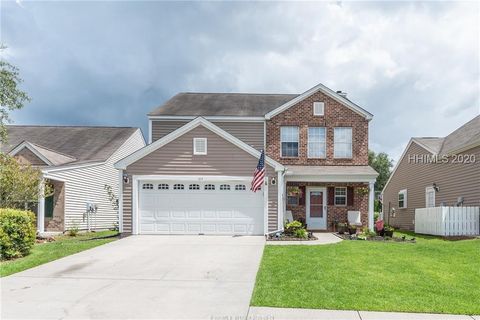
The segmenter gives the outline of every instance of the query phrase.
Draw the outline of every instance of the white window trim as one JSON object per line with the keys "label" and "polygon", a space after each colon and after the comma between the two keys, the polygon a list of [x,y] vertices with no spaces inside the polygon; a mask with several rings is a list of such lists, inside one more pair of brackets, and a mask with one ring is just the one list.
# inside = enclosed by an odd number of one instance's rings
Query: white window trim
{"label": "white window trim", "polygon": [[[320,101],[317,101],[313,103],[313,115],[316,116],[324,116],[325,112],[325,103]],[[317,113],[315,112],[316,108],[315,108],[317,104],[322,106],[321,113]]]}
{"label": "white window trim", "polygon": [[[333,142],[334,152],[334,159],[353,159],[353,127],[334,127],[334,137]],[[335,137],[336,136],[335,131],[337,129],[350,129],[351,134],[350,151],[351,154],[350,157],[344,157],[336,156],[335,152],[336,148]]]}
{"label": "white window trim", "polygon": [[[398,192],[397,202],[399,209],[404,209],[408,208],[407,199],[407,189],[403,189]],[[403,194],[404,196],[404,206],[402,207],[400,207],[399,202],[400,201],[399,198],[400,194]]]}
{"label": "white window trim", "polygon": [[[326,154],[327,140],[327,131],[326,127],[323,127],[319,126],[317,127],[308,127],[307,130],[307,158],[312,159],[326,159]],[[311,157],[310,154],[310,142],[309,129],[312,128],[323,128],[325,132],[324,150],[324,154],[325,156],[315,157]]]}
{"label": "white window trim", "polygon": [[[347,187],[335,187],[334,190],[334,206],[342,207],[346,207],[348,202],[347,197],[348,192]],[[346,198],[345,199],[345,204],[337,204],[336,201],[337,197],[336,190],[338,189],[345,189],[345,195],[338,195],[338,197]]]}
{"label": "white window trim", "polygon": [[[293,126],[286,125],[284,126],[280,126],[280,158],[292,158],[294,159],[299,158],[300,154],[300,127],[298,126],[293,125]],[[283,145],[282,136],[282,132],[281,134],[282,128],[286,128],[288,127],[293,127],[297,128],[297,156],[283,156],[283,150],[282,143]],[[284,141],[287,142],[292,142],[290,141]]]}
{"label": "white window trim", "polygon": [[431,186],[429,186],[425,188],[425,207],[428,208],[429,208],[428,203],[428,196],[429,192],[433,192],[433,207],[435,207],[436,199],[435,189]]}
{"label": "white window trim", "polygon": [[[207,155],[207,138],[193,138],[193,149],[194,155]],[[203,140],[205,144],[205,152],[197,151],[196,146],[197,141],[201,141],[199,140]]]}

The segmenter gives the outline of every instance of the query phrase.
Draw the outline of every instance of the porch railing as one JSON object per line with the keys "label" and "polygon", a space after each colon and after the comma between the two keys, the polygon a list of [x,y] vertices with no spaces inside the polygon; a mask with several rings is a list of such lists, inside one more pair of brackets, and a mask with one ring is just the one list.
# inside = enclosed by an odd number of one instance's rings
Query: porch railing
{"label": "porch railing", "polygon": [[445,236],[463,236],[480,235],[480,207],[434,207],[432,208],[421,208],[415,210],[415,233]]}

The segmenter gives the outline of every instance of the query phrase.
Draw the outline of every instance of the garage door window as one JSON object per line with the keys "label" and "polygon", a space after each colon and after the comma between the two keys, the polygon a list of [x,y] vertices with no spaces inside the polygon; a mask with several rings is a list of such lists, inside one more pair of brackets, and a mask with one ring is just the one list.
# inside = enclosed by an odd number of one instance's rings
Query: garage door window
{"label": "garage door window", "polygon": [[167,184],[159,184],[158,187],[159,190],[167,190],[169,189],[169,185]]}
{"label": "garage door window", "polygon": [[189,190],[199,190],[200,188],[201,187],[197,184],[190,184],[189,186]]}
{"label": "garage door window", "polygon": [[222,184],[221,186],[220,184],[220,190],[222,190],[226,191],[230,190],[230,185],[226,184]]}
{"label": "garage door window", "polygon": [[206,184],[204,188],[206,190],[215,190],[215,185],[211,184]]}
{"label": "garage door window", "polygon": [[184,190],[184,185],[182,184],[174,184],[174,185],[173,189],[176,190]]}
{"label": "garage door window", "polygon": [[235,186],[235,190],[238,191],[242,191],[246,190],[246,186],[242,184],[239,184]]}
{"label": "garage door window", "polygon": [[142,185],[142,189],[149,190],[153,189],[153,184],[147,183],[146,183]]}

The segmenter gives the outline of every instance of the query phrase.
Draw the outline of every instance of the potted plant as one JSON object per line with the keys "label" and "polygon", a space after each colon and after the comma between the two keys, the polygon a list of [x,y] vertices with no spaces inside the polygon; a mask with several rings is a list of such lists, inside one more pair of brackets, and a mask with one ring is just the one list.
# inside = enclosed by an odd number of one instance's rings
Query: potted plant
{"label": "potted plant", "polygon": [[337,230],[339,234],[344,234],[346,232],[347,228],[347,224],[345,223],[338,223],[337,226]]}
{"label": "potted plant", "polygon": [[348,227],[348,231],[350,235],[356,234],[357,230],[357,226],[353,225],[349,225]]}
{"label": "potted plant", "polygon": [[384,228],[384,236],[387,237],[393,237],[394,228],[388,225],[387,224]]}

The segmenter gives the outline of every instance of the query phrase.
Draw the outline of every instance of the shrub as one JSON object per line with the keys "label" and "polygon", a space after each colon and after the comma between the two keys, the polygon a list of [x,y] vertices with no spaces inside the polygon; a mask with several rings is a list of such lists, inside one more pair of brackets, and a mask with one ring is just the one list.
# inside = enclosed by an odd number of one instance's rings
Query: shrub
{"label": "shrub", "polygon": [[2,259],[9,259],[16,258],[28,255],[35,242],[36,234],[35,216],[32,212],[13,209],[0,209],[0,253]]}
{"label": "shrub", "polygon": [[294,235],[297,229],[303,229],[303,226],[301,222],[295,220],[291,222],[286,224],[284,228],[286,234],[290,235]]}
{"label": "shrub", "polygon": [[302,238],[304,239],[308,238],[308,233],[306,229],[302,228],[298,229],[296,229],[294,233],[294,236],[298,238]]}

